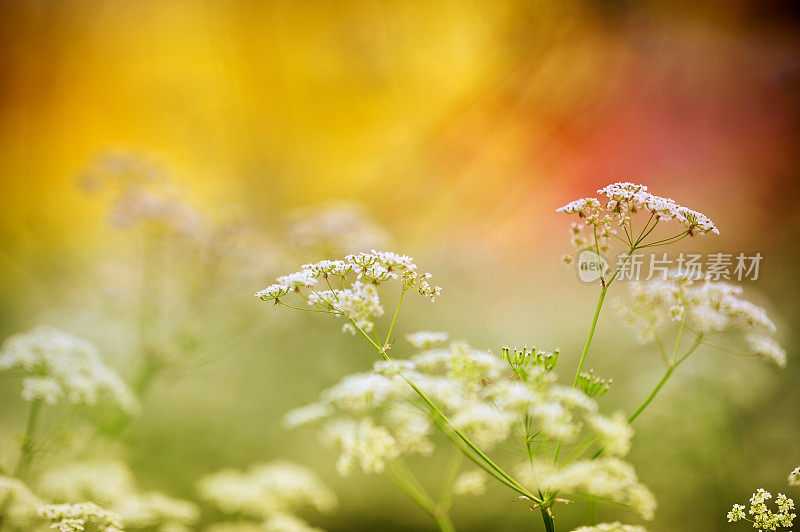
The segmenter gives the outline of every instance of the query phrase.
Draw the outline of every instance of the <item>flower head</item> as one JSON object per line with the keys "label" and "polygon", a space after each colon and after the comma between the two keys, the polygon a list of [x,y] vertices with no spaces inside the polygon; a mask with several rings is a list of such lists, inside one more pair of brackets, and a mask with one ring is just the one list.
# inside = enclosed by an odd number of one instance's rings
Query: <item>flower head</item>
{"label": "flower head", "polygon": [[327,313],[347,319],[342,330],[354,334],[360,329],[365,333],[372,332],[375,318],[384,314],[385,310],[380,300],[378,289],[385,282],[400,282],[403,291],[414,291],[434,302],[442,288],[430,284],[431,274],[418,272],[417,266],[411,257],[392,252],[373,250],[369,252],[350,254],[339,260],[324,260],[304,265],[300,271],[278,277],[277,282],[255,293],[259,299],[289,306],[284,300],[290,297],[298,298],[318,312]]}
{"label": "flower head", "polygon": [[83,532],[88,524],[94,525],[99,531],[108,532],[117,532],[122,530],[123,526],[120,516],[112,512],[107,511],[91,502],[83,502],[85,503],[49,505],[41,507],[39,511],[40,516],[51,522],[51,528],[55,528],[60,532]]}
{"label": "flower head", "polygon": [[115,402],[127,412],[136,412],[138,403],[117,373],[103,362],[95,346],[87,341],[49,327],[40,326],[27,333],[15,335],[5,341],[0,352],[0,371],[16,369],[24,372],[22,398],[29,401],[41,400],[52,405],[63,398],[74,404],[95,405],[101,397],[107,397]]}
{"label": "flower head", "polygon": [[790,486],[800,486],[800,467],[796,467],[789,475],[788,482]]}

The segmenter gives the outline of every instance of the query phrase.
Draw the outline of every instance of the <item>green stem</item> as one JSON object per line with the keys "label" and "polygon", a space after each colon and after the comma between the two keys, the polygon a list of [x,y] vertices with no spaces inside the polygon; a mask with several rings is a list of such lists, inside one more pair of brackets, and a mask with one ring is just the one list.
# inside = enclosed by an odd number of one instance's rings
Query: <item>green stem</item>
{"label": "green stem", "polygon": [[603,286],[601,290],[600,294],[593,317],[589,333],[582,351],[577,370],[573,382],[573,388],[577,386],[579,378],[584,366],[593,338],[599,317],[603,304],[608,288],[607,286]]}
{"label": "green stem", "polygon": [[455,528],[447,513],[447,509],[436,504],[413,475],[405,464],[405,463],[398,459],[388,465],[387,475],[392,482],[402,491],[413,500],[427,513],[433,518],[439,528],[443,532],[455,532]]}
{"label": "green stem", "polygon": [[700,344],[702,340],[702,334],[700,334],[686,353],[681,358],[674,361],[674,363],[669,366],[661,379],[645,400],[633,414],[628,418],[628,422],[632,423],[652,401],[670,377],[674,371]]}
{"label": "green stem", "polygon": [[13,476],[22,479],[26,476],[29,467],[33,456],[33,447],[34,436],[42,405],[42,400],[38,399],[32,402],[28,417],[25,431],[21,445],[19,459],[13,474]]}
{"label": "green stem", "polygon": [[652,401],[678,366],[674,365],[669,366],[661,379],[645,400],[628,419],[628,423],[632,423]]}
{"label": "green stem", "polygon": [[555,532],[554,517],[548,512],[549,508],[542,508],[540,509],[546,532]]}
{"label": "green stem", "polygon": [[402,304],[406,288],[404,287],[401,292],[394,314],[390,327],[385,340],[383,348],[385,351],[388,346],[391,336],[399,311],[401,304]]}
{"label": "green stem", "polygon": [[452,499],[455,482],[463,460],[463,455],[458,448],[454,447],[451,456],[438,504],[440,508],[449,509]]}
{"label": "green stem", "polygon": [[[583,349],[575,375],[573,382],[573,388],[577,388],[578,380],[583,369],[593,338],[599,317],[610,282],[616,277],[616,272],[607,285],[603,284],[592,320],[590,330]],[[563,442],[560,438],[556,446],[553,462],[556,463],[560,454]]]}
{"label": "green stem", "polygon": [[434,518],[441,532],[455,532],[455,528],[448,514],[441,514],[437,513]]}

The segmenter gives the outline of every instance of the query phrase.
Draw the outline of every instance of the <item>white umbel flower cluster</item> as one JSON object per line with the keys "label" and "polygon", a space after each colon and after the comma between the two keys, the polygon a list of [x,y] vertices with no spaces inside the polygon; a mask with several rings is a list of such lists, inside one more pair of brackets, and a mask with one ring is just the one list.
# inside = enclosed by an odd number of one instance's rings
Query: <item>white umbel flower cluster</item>
{"label": "white umbel flower cluster", "polygon": [[[273,525],[290,518],[294,521],[293,512],[310,507],[322,512],[329,512],[337,506],[337,500],[334,494],[312,471],[290,462],[277,461],[263,464],[254,464],[244,472],[230,469],[221,471],[201,479],[198,485],[198,491],[201,497],[217,506],[224,513],[234,515],[243,516],[261,523],[277,519]],[[305,524],[298,520],[296,524]]]}
{"label": "white umbel flower cluster", "polygon": [[554,465],[551,460],[546,459],[535,462],[532,469],[529,465],[523,465],[518,468],[519,478],[538,483],[540,490],[553,490],[559,493],[589,496],[596,500],[625,505],[640,514],[644,519],[653,520],[657,502],[648,488],[639,482],[633,466],[615,457],[603,457],[593,460],[580,460],[564,465]]}
{"label": "white umbel flower cluster", "polygon": [[112,512],[105,510],[92,502],[83,502],[85,503],[49,505],[40,508],[39,515],[51,523],[51,527],[61,532],[83,532],[90,525],[100,532],[116,532],[124,530],[120,516]]}
{"label": "white umbel flower cluster", "polygon": [[767,502],[772,498],[772,493],[760,488],[750,498],[750,507],[745,514],[745,505],[735,504],[727,515],[728,522],[733,522],[744,520],[752,523],[755,529],[774,531],[780,528],[791,528],[796,515],[793,511],[795,507],[793,500],[779,493],[775,500],[777,512],[773,511],[767,506]]}
{"label": "white umbel flower cluster", "polygon": [[[407,359],[376,363],[373,371],[349,375],[321,394],[320,401],[290,412],[284,418],[285,424],[292,427],[303,425],[317,426],[320,439],[342,449],[337,467],[342,474],[350,473],[357,465],[366,473],[382,472],[393,458],[401,454],[430,454],[435,446],[431,437],[434,427],[428,408],[410,389],[404,378],[414,383],[445,413],[450,422],[484,450],[501,445],[519,447],[518,437],[523,434],[548,460],[535,461],[534,472],[526,458],[527,478],[536,489],[592,494],[602,499],[632,506],[649,518],[656,504],[651,495],[637,480],[632,468],[620,459],[630,448],[633,431],[621,413],[609,417],[599,414],[597,403],[580,390],[555,384],[554,366],[558,355],[540,349],[504,350],[503,358],[473,348],[461,341],[453,341],[446,347],[424,350]],[[605,458],[580,464],[552,466],[553,447],[560,438],[566,444],[591,442],[604,448]],[[457,484],[456,493],[478,493],[484,481],[475,474],[464,475]],[[548,478],[554,482],[542,485],[541,478]]]}
{"label": "white umbel flower cluster", "polygon": [[[674,238],[712,233],[719,234],[717,227],[706,215],[680,205],[671,199],[655,195],[649,192],[647,186],[629,182],[617,182],[596,191],[602,198],[580,198],[558,208],[557,212],[578,215],[580,222],[572,224],[570,231],[572,244],[578,251],[593,250],[602,253],[608,249],[610,238],[617,237],[633,247],[647,244],[646,239],[660,222],[676,221],[683,226],[682,232],[662,241],[669,242]],[[647,221],[642,228],[640,235],[633,234],[632,216],[641,211]],[[568,265],[575,261],[573,256],[567,254],[561,259]]]}
{"label": "white umbel flower cluster", "polygon": [[46,326],[39,326],[29,332],[12,336],[5,341],[0,352],[0,371],[17,370],[24,372],[22,398],[29,401],[40,400],[53,405],[63,398],[72,403],[93,406],[102,398],[111,399],[127,412],[134,413],[138,408],[137,402],[117,373],[103,362],[96,347],[88,341]]}
{"label": "white umbel flower cluster", "polygon": [[575,529],[571,532],[647,532],[644,527],[636,525],[628,525],[617,522],[611,523],[602,523],[590,526],[583,526]]}
{"label": "white umbel flower cluster", "polygon": [[483,471],[478,469],[462,473],[454,482],[453,490],[455,494],[464,495],[471,495],[475,496],[485,494],[486,488],[487,474]]}
{"label": "white umbel flower cluster", "polygon": [[52,501],[65,503],[77,500],[91,500],[117,514],[126,527],[140,528],[158,526],[190,526],[199,518],[199,509],[191,502],[174,498],[160,492],[151,491],[145,492],[138,489],[132,473],[126,464],[118,460],[98,460],[92,461],[74,462],[50,469],[43,475],[38,484],[40,492]]}
{"label": "white umbel flower cluster", "polygon": [[789,475],[787,480],[790,486],[800,486],[800,466],[794,469]]}
{"label": "white umbel flower cluster", "polygon": [[16,478],[0,475],[0,503],[4,508],[4,514],[9,524],[22,526],[23,524],[28,523],[38,515],[38,509],[44,504],[31,490],[24,482]]}
{"label": "white umbel flower cluster", "polygon": [[291,296],[304,302],[313,310],[343,317],[349,321],[342,326],[345,332],[355,333],[358,328],[370,333],[374,325],[374,319],[384,314],[377,287],[386,282],[400,282],[404,291],[415,291],[433,302],[441,292],[441,287],[429,284],[431,274],[418,272],[416,265],[411,257],[392,252],[372,250],[368,253],[351,254],[340,260],[326,260],[304,265],[300,271],[278,277],[277,282],[255,294],[259,299],[289,306],[284,300]]}
{"label": "white umbel flower cluster", "polygon": [[426,349],[447,341],[449,337],[449,333],[443,332],[420,331],[408,334],[406,338],[412,346],[418,349]]}
{"label": "white umbel flower cluster", "polygon": [[386,246],[391,240],[388,232],[375,221],[360,205],[350,202],[336,202],[294,210],[287,215],[287,235],[292,244],[304,250],[318,254],[335,256],[364,251],[374,248]]}
{"label": "white umbel flower cluster", "polygon": [[[786,366],[786,353],[767,333],[774,333],[776,328],[764,309],[744,299],[742,288],[725,282],[705,280],[699,281],[687,276],[676,273],[664,279],[658,279],[642,282],[629,283],[629,298],[617,300],[617,307],[625,324],[634,329],[639,340],[644,343],[654,340],[663,327],[679,327],[681,322],[689,330],[707,337],[716,333],[739,332],[746,330],[761,331],[744,336],[751,354],[782,367]],[[680,317],[676,323],[674,309],[680,307]]]}

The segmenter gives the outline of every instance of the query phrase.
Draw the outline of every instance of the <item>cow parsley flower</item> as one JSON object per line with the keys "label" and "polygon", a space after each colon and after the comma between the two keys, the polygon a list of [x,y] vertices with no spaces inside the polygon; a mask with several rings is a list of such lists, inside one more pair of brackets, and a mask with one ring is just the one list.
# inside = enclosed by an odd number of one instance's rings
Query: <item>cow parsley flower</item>
{"label": "cow parsley flower", "polygon": [[565,465],[553,464],[551,460],[537,460],[532,468],[529,463],[519,467],[518,476],[530,482],[538,484],[540,490],[552,490],[562,494],[583,495],[628,506],[647,520],[653,520],[656,504],[655,498],[647,488],[639,482],[632,466],[617,458],[606,457],[593,460],[579,460]]}
{"label": "cow parsley flower", "polygon": [[745,338],[751,349],[755,354],[763,360],[771,362],[782,368],[786,366],[787,358],[787,354],[774,339],[763,335],[749,334]]}
{"label": "cow parsley flower", "polygon": [[413,347],[420,349],[426,349],[443,342],[447,341],[449,337],[448,333],[442,332],[419,331],[417,332],[406,335],[406,338]]}
{"label": "cow parsley flower", "polygon": [[132,473],[126,464],[117,460],[99,460],[68,463],[48,470],[39,481],[39,491],[55,502],[68,503],[73,501],[90,499],[118,515],[122,523],[127,527],[138,528],[156,526],[166,527],[173,526],[188,526],[196,522],[199,516],[199,509],[191,502],[174,498],[162,493],[153,491],[145,492],[138,489]]}
{"label": "cow parsley flower", "polygon": [[[693,236],[711,232],[720,234],[715,225],[706,215],[678,204],[674,200],[649,193],[647,186],[629,182],[617,182],[600,189],[596,192],[604,199],[592,198],[581,198],[558,208],[557,212],[568,214],[577,214],[581,223],[573,223],[570,229],[571,242],[578,252],[590,250],[600,253],[607,251],[612,237],[625,242],[630,248],[630,252],[641,247],[672,243],[686,236]],[[647,239],[660,222],[668,222],[674,220],[684,227],[682,231],[666,239]],[[637,228],[638,234],[634,230],[633,216],[641,212],[646,221],[641,229]],[[561,259],[567,266],[574,261],[574,257],[567,255]]]}
{"label": "cow parsley flower", "polygon": [[11,524],[17,524],[21,525],[30,521],[38,515],[38,508],[43,505],[42,501],[38,498],[24,482],[16,478],[0,475],[0,502],[3,506],[5,516]]}
{"label": "cow parsley flower", "polygon": [[51,523],[51,528],[55,528],[60,532],[83,532],[88,525],[93,525],[98,530],[104,532],[117,532],[123,529],[121,518],[117,514],[108,511],[90,502],[85,503],[50,505],[40,507],[39,515]]}
{"label": "cow parsley flower", "polygon": [[340,255],[362,251],[387,245],[391,239],[387,231],[382,227],[358,204],[351,202],[338,202],[293,210],[287,216],[287,235],[292,244],[308,252],[313,252],[323,255]]}
{"label": "cow parsley flower", "polygon": [[[309,420],[308,424],[321,426],[319,436],[324,443],[336,445],[342,450],[336,468],[344,475],[359,466],[366,472],[377,473],[386,469],[386,464],[401,454],[431,454],[435,442],[430,437],[436,419],[432,419],[425,403],[409,391],[405,379],[410,380],[434,402],[448,418],[450,426],[458,429],[485,451],[500,445],[520,449],[518,439],[531,444],[523,456],[533,451],[535,456],[526,458],[527,477],[537,492],[557,494],[559,497],[586,494],[602,500],[630,506],[650,517],[656,505],[649,491],[638,482],[632,468],[619,458],[629,452],[633,431],[621,412],[607,418],[598,413],[597,403],[580,389],[556,385],[553,370],[558,353],[536,348],[512,349],[504,348],[502,358],[471,347],[463,341],[453,341],[446,347],[426,349],[408,358],[376,363],[373,371],[348,376],[321,394],[319,402],[288,413],[285,420]],[[568,444],[601,446],[607,456],[602,460],[552,466],[552,447],[559,438]],[[457,477],[455,493],[478,493],[482,488],[483,480],[476,474]],[[534,460],[531,472],[530,458],[536,458],[537,448],[547,460]]]}
{"label": "cow parsley flower", "polygon": [[453,489],[454,493],[461,495],[481,495],[485,493],[487,476],[483,470],[478,469],[462,473],[455,481]]}
{"label": "cow parsley flower", "polygon": [[794,469],[788,476],[788,482],[790,486],[800,486],[800,466]]}
{"label": "cow parsley flower", "polygon": [[647,532],[644,527],[635,525],[628,525],[617,522],[611,523],[601,523],[596,525],[584,526],[575,529],[571,532]]}
{"label": "cow parsley flower", "polygon": [[772,510],[766,505],[773,495],[760,487],[750,498],[750,507],[745,515],[745,505],[735,504],[727,516],[729,522],[744,520],[752,523],[754,528],[773,531],[779,528],[791,528],[796,515],[791,511],[795,508],[794,501],[779,493],[775,501],[778,512]]}
{"label": "cow parsley flower", "polygon": [[278,513],[293,512],[308,506],[322,512],[329,512],[337,506],[336,496],[313,472],[294,463],[283,461],[278,461],[265,464],[254,464],[245,472],[229,469],[205,477],[198,483],[198,490],[202,498],[213,503],[225,513],[244,515],[252,518],[265,519]]}
{"label": "cow parsley flower", "polygon": [[367,333],[372,332],[375,318],[382,316],[385,310],[380,300],[378,287],[386,282],[400,282],[404,291],[414,291],[434,302],[442,287],[431,285],[429,273],[420,273],[411,257],[387,251],[372,250],[368,253],[364,252],[347,255],[343,260],[325,260],[304,265],[300,271],[278,277],[277,282],[255,293],[259,299],[293,307],[288,301],[290,297],[299,299],[314,310],[342,317],[347,320],[343,327],[343,331],[354,334],[360,329]]}
{"label": "cow parsley flower", "polygon": [[377,425],[369,418],[364,418],[359,421],[355,421],[351,419],[336,419],[325,424],[322,430],[321,440],[326,443],[339,445],[341,453],[335,467],[341,476],[348,476],[358,464],[364,473],[380,473],[384,471],[387,462],[397,458],[401,452],[399,445],[395,439],[386,428]]}
{"label": "cow parsley flower", "polygon": [[613,416],[609,417],[598,415],[593,415],[588,418],[588,422],[594,432],[598,435],[606,454],[618,456],[626,456],[630,450],[632,440],[634,432],[627,420],[625,415],[621,412],[617,412]]}
{"label": "cow parsley flower", "polygon": [[706,280],[700,281],[678,274],[662,279],[629,283],[629,298],[617,301],[617,308],[625,324],[635,330],[637,338],[644,343],[655,340],[664,329],[669,327],[688,330],[704,342],[716,347],[730,349],[710,341],[719,336],[737,338],[733,334],[750,330],[755,332],[743,336],[748,347],[745,353],[776,364],[780,367],[786,366],[786,353],[775,340],[763,333],[774,333],[776,329],[765,310],[742,297],[742,288],[728,283]]}
{"label": "cow parsley flower", "polygon": [[0,352],[0,371],[19,369],[27,375],[23,380],[22,398],[29,401],[40,400],[54,404],[63,397],[73,404],[95,405],[102,396],[108,397],[127,412],[136,412],[138,403],[117,373],[103,362],[95,346],[87,341],[49,327],[39,326],[27,333],[15,335],[5,341]]}

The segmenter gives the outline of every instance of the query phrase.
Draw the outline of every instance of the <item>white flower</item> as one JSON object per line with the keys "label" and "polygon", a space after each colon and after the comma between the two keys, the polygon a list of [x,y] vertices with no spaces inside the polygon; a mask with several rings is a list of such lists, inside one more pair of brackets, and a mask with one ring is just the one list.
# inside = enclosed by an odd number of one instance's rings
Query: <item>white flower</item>
{"label": "white flower", "polygon": [[304,270],[306,269],[300,271],[281,276],[277,278],[277,284],[297,289],[311,287],[315,285],[318,281],[314,274],[311,270]]}
{"label": "white flower", "polygon": [[422,349],[427,349],[439,343],[445,342],[449,337],[448,333],[442,332],[418,331],[418,332],[407,334],[406,338],[415,348]]}
{"label": "white flower", "polygon": [[539,490],[552,489],[557,490],[565,495],[574,494],[583,494],[629,506],[647,520],[653,519],[656,506],[655,498],[649,490],[639,482],[634,470],[631,465],[617,458],[604,457],[593,460],[579,460],[566,465],[556,464],[546,460],[536,460],[533,465],[527,463],[519,467],[519,477],[539,486]]}
{"label": "white flower", "polygon": [[327,423],[323,428],[323,442],[340,445],[341,454],[337,462],[336,467],[340,475],[345,476],[351,473],[357,463],[365,473],[380,473],[384,471],[386,462],[398,457],[401,451],[397,442],[385,428],[378,426],[369,418],[363,418],[358,422],[348,419],[335,420]]}
{"label": "white flower", "polygon": [[454,413],[451,419],[452,423],[466,434],[478,445],[482,447],[490,447],[507,438],[511,427],[508,419],[491,404],[477,402],[468,404]]}
{"label": "white flower", "polygon": [[104,364],[94,345],[87,341],[49,327],[40,326],[27,333],[13,336],[5,341],[0,352],[0,371],[11,369],[21,369],[30,375],[23,382],[23,398],[27,400],[40,399],[52,404],[63,396],[71,403],[90,405],[96,404],[100,396],[107,396],[128,412],[135,412],[138,407],[137,402],[116,372]]}
{"label": "white flower", "polygon": [[264,301],[277,300],[293,291],[293,287],[283,284],[277,283],[271,285],[266,288],[255,293],[255,296]]}
{"label": "white flower", "polygon": [[[744,299],[741,288],[727,283],[707,280],[696,284],[693,279],[681,276],[671,276],[667,278],[629,284],[631,298],[626,301],[620,301],[617,305],[625,324],[634,329],[639,339],[644,342],[654,340],[658,331],[664,324],[683,320],[699,332],[707,335],[723,331],[752,328],[775,332],[775,326],[764,309]],[[772,339],[762,334],[748,334],[744,337],[751,350],[762,359],[784,367],[786,363],[786,352]]]}
{"label": "white flower", "polygon": [[59,383],[54,379],[49,377],[25,377],[22,382],[22,391],[21,396],[26,401],[30,401],[41,400],[52,405],[56,404],[63,394],[63,389]]}
{"label": "white flower", "polygon": [[136,487],[132,473],[124,462],[113,460],[99,460],[95,461],[74,462],[50,469],[40,479],[39,490],[49,498],[57,502],[65,502],[90,499],[118,515],[126,527],[142,527],[193,524],[199,516],[199,509],[191,502],[173,498],[160,492],[142,492]]}
{"label": "white flower", "polygon": [[731,511],[727,515],[728,522],[735,522],[739,520],[745,519],[745,505],[734,504]]}
{"label": "white flower", "polygon": [[200,497],[213,503],[225,513],[242,515],[259,519],[266,519],[276,515],[301,509],[309,506],[324,512],[332,510],[337,504],[335,495],[312,471],[290,462],[279,461],[266,464],[254,464],[245,472],[233,470],[224,470],[204,478],[197,484]]}
{"label": "white flower", "polygon": [[2,475],[0,475],[0,501],[3,501],[4,507],[4,514],[11,524],[22,525],[29,522],[37,515],[38,509],[43,503],[31,490],[24,482],[18,479]]}
{"label": "white flower", "polygon": [[754,528],[773,531],[779,528],[791,528],[796,514],[790,513],[794,508],[794,501],[784,495],[779,493],[775,501],[778,511],[774,512],[768,508],[767,503],[772,497],[772,494],[763,489],[758,488],[752,495],[750,499],[750,507],[747,512],[751,517],[751,520],[747,518],[744,511],[746,506],[735,504],[732,509],[727,515],[728,521],[733,522],[745,519],[752,522]]}
{"label": "white flower", "polygon": [[787,354],[776,341],[769,337],[762,335],[750,334],[746,336],[746,340],[753,352],[763,360],[772,362],[782,368],[786,366],[787,358]]}
{"label": "white flower", "polygon": [[588,422],[592,428],[600,437],[605,453],[616,456],[625,456],[629,451],[634,433],[625,416],[622,412],[617,412],[611,417],[595,415],[589,417]]}
{"label": "white flower", "polygon": [[390,237],[386,230],[377,224],[360,205],[350,202],[340,202],[299,209],[288,214],[289,224],[287,235],[291,242],[302,249],[315,251],[321,254],[341,255],[383,246],[389,242]]}
{"label": "white flower", "polygon": [[88,524],[93,524],[98,530],[106,532],[114,532],[121,531],[123,526],[119,515],[108,511],[90,502],[85,503],[52,505],[43,506],[39,510],[40,516],[51,522],[51,528],[55,528],[60,532],[83,532]]}
{"label": "white flower", "polygon": [[401,397],[406,389],[404,383],[395,379],[372,373],[362,373],[347,376],[334,386],[322,392],[321,397],[323,401],[336,404],[340,408],[353,412],[362,412],[376,407],[390,399]]}
{"label": "white flower", "polygon": [[[277,283],[255,293],[259,299],[284,303],[281,299],[291,294],[304,300],[316,310],[343,317],[349,320],[343,326],[343,331],[355,334],[359,328],[368,334],[373,328],[375,318],[385,313],[379,297],[378,286],[385,282],[400,281],[404,290],[415,291],[433,302],[441,292],[441,287],[430,285],[430,273],[419,273],[416,265],[411,257],[387,251],[373,251],[347,255],[343,260],[325,260],[304,265],[301,271],[278,277]],[[326,290],[315,289],[320,277],[325,279]]]}
{"label": "white flower", "polygon": [[483,470],[478,469],[462,473],[455,481],[453,489],[454,493],[462,495],[481,495],[485,493],[487,476]]}
{"label": "white flower", "polygon": [[329,404],[325,402],[317,402],[298,408],[292,410],[286,413],[283,418],[283,422],[284,426],[290,429],[311,424],[315,422],[330,416],[334,411],[333,407]]}
{"label": "white flower", "polygon": [[[595,198],[582,198],[571,202],[556,210],[568,214],[577,214],[582,223],[572,225],[570,232],[572,244],[579,250],[592,249],[602,252],[608,249],[610,239],[618,232],[616,228],[622,227],[628,242],[631,246],[646,245],[645,239],[656,225],[660,222],[676,221],[684,226],[684,232],[673,236],[696,235],[711,232],[718,234],[718,230],[712,221],[703,214],[677,204],[674,200],[651,194],[646,186],[628,182],[612,183],[596,192],[609,200],[604,203]],[[647,221],[638,240],[635,235],[628,234],[628,225],[632,224],[631,219],[637,212],[642,212]],[[570,264],[573,258],[566,255],[565,263]],[[588,235],[581,234],[586,227]],[[652,228],[644,233],[648,226]]]}
{"label": "white flower", "polygon": [[800,466],[794,469],[789,475],[788,482],[790,486],[800,486]]}
{"label": "white flower", "polygon": [[278,513],[267,519],[259,529],[268,532],[323,532],[321,529],[312,527],[297,517],[284,513]]}
{"label": "white flower", "polygon": [[619,522],[614,522],[612,523],[602,523],[590,526],[583,526],[575,529],[571,532],[646,532],[645,528],[640,526],[623,524]]}

